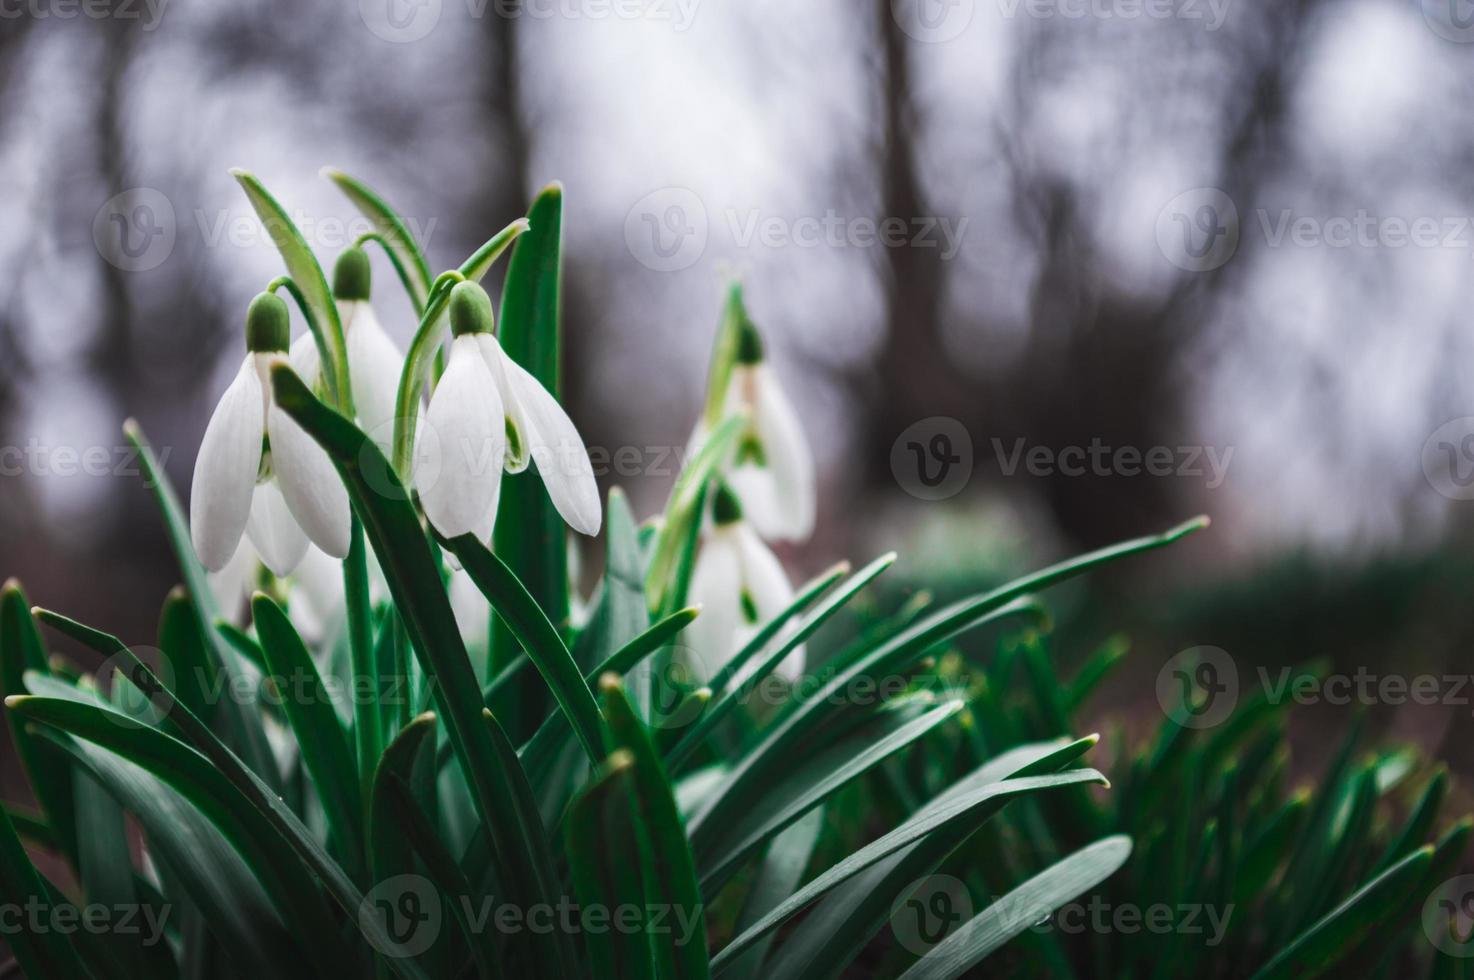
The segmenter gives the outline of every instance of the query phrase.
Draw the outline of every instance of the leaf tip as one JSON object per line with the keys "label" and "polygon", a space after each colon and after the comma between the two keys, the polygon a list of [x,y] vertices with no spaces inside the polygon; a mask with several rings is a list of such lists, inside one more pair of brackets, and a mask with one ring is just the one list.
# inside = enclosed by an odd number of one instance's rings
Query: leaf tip
{"label": "leaf tip", "polygon": [[598,686],[601,693],[610,694],[617,692],[622,691],[622,685],[619,675],[611,671],[606,671],[598,678]]}

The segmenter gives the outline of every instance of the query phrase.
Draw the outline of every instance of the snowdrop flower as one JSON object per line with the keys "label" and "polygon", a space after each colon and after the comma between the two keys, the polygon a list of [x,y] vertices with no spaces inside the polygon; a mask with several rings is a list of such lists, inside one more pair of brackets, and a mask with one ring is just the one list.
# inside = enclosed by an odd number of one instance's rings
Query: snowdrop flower
{"label": "snowdrop flower", "polygon": [[505,354],[492,332],[494,320],[490,298],[477,283],[466,281],[452,288],[449,305],[452,336],[446,368],[431,398],[418,439],[416,481],[427,518],[442,536],[451,537],[472,533],[483,542],[489,542],[495,522],[502,469],[515,474],[534,462],[558,514],[575,530],[588,535],[597,534],[603,520],[596,483],[584,443],[564,410],[533,376]]}
{"label": "snowdrop flower", "polygon": [[309,540],[337,559],[347,557],[351,524],[347,493],[327,455],[297,423],[273,403],[269,375],[272,364],[284,362],[290,319],[285,303],[273,294],[262,293],[251,304],[247,318],[247,354],[238,374],[222,396],[206,428],[196,462],[190,502],[191,537],[199,559],[209,571],[222,571],[236,554],[243,532],[248,534],[263,563],[277,576],[287,576],[304,557]]}
{"label": "snowdrop flower", "polygon": [[[744,318],[740,330],[737,357],[728,384],[723,418],[743,412],[752,420],[748,430],[741,438],[734,458],[722,475],[741,502],[748,522],[767,540],[803,540],[812,533],[815,519],[816,491],[814,460],[797,416],[764,357],[762,341],[753,325]],[[710,432],[702,420],[692,438],[694,453]]]}
{"label": "snowdrop flower", "polygon": [[[362,428],[388,454],[391,441],[398,385],[405,357],[380,323],[369,300],[371,277],[368,255],[355,245],[341,254],[334,268],[333,289],[343,330],[355,410]],[[290,356],[293,368],[311,388],[317,386],[320,373],[320,356],[313,336],[309,331],[292,344]]]}
{"label": "snowdrop flower", "polygon": [[[719,487],[713,505],[713,526],[701,546],[692,577],[688,597],[691,604],[700,604],[703,612],[685,629],[683,643],[687,646],[693,670],[702,682],[709,680],[757,633],[760,627],[782,611],[793,601],[794,591],[778,559],[743,518],[743,507],[730,487]],[[792,682],[801,677],[805,662],[805,649],[801,644],[780,663],[775,672]],[[761,652],[733,679],[737,684],[760,662]]]}

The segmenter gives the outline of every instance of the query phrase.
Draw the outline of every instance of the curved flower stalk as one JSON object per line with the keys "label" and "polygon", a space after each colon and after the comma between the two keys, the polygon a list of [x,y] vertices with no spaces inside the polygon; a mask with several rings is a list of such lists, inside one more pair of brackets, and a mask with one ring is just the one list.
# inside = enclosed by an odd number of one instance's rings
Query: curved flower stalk
{"label": "curved flower stalk", "polygon": [[[361,247],[352,246],[341,254],[335,266],[332,289],[342,325],[356,413],[362,428],[387,454],[392,443],[396,396],[405,357],[380,323],[370,301],[371,271],[367,254]],[[290,357],[294,369],[311,387],[320,388],[321,365],[319,352],[312,334],[306,333],[292,343]]]}
{"label": "curved flower stalk", "polygon": [[247,317],[247,354],[238,373],[222,396],[206,428],[195,467],[190,504],[191,538],[200,561],[210,572],[222,571],[235,555],[243,533],[247,534],[265,565],[277,576],[289,575],[301,561],[310,541],[333,557],[342,558],[348,554],[351,522],[347,494],[325,452],[273,401],[267,375],[272,364],[286,358],[289,316],[285,303],[273,294],[262,293],[252,302]]}
{"label": "curved flower stalk", "polygon": [[583,440],[555,398],[528,372],[503,352],[492,331],[494,320],[490,298],[478,284],[466,280],[452,288],[449,306],[452,337],[445,371],[430,400],[418,438],[416,481],[426,516],[439,533],[449,538],[469,533],[488,544],[495,524],[502,471],[517,473],[534,463],[560,516],[573,529],[589,536],[599,533],[602,513],[592,467]]}
{"label": "curved flower stalk", "polygon": [[764,356],[763,343],[751,321],[739,309],[736,321],[735,361],[725,379],[720,413],[716,419],[701,418],[692,437],[692,452],[696,452],[719,421],[741,413],[751,420],[748,430],[739,441],[734,456],[722,474],[742,504],[748,523],[767,540],[805,540],[812,532],[815,520],[816,488],[814,460],[797,415]]}
{"label": "curved flower stalk", "polygon": [[[793,602],[794,590],[778,559],[744,518],[742,505],[730,487],[719,486],[713,504],[713,525],[703,542],[697,558],[688,595],[689,604],[702,606],[702,612],[683,633],[690,664],[700,683],[711,679],[757,632],[761,626],[783,612]],[[805,647],[799,644],[778,666],[777,673],[792,682],[802,676],[805,664]],[[754,665],[750,663],[733,681],[739,684]]]}

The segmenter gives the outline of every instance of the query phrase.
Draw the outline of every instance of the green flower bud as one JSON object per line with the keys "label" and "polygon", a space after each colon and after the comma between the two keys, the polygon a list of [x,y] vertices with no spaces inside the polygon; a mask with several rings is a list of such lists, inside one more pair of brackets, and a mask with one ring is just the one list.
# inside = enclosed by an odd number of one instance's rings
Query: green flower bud
{"label": "green flower bud", "polygon": [[490,297],[479,284],[471,281],[462,281],[452,288],[449,301],[449,314],[451,329],[454,336],[479,333],[493,333],[495,318]]}
{"label": "green flower bud", "polygon": [[762,340],[754,324],[744,313],[741,317],[738,330],[736,356],[736,363],[744,365],[751,365],[761,363],[764,359],[764,349]]}
{"label": "green flower bud", "polygon": [[335,264],[333,276],[333,292],[336,299],[345,301],[366,300],[370,297],[371,273],[369,260],[365,251],[357,246],[351,246],[340,255]]}
{"label": "green flower bud", "polygon": [[713,518],[715,525],[724,526],[736,523],[742,519],[743,513],[741,503],[736,495],[727,484],[723,482],[718,485],[713,503]]}
{"label": "green flower bud", "polygon": [[253,299],[248,309],[246,320],[246,338],[248,350],[255,353],[282,352],[288,350],[290,334],[290,317],[288,307],[282,299],[270,292],[262,292]]}

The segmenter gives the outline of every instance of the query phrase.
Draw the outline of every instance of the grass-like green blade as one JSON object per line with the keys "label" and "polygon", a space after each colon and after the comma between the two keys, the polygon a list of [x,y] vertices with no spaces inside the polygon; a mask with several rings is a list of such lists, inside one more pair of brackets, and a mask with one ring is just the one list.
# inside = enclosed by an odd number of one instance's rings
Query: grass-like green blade
{"label": "grass-like green blade", "polygon": [[703,420],[708,428],[715,426],[725,410],[730,379],[736,363],[742,324],[746,316],[741,284],[733,281],[728,287],[726,300],[714,343],[713,352],[709,366],[706,401],[703,410]]}
{"label": "grass-like green blade", "polygon": [[[337,844],[347,870],[354,876],[365,867],[364,809],[358,774],[348,741],[313,658],[283,610],[270,597],[258,592],[252,599],[252,611],[269,675],[284,681],[279,686],[282,707],[297,738],[304,767],[317,790],[332,837]],[[352,697],[365,698],[365,692],[354,689]]]}
{"label": "grass-like green blade", "polygon": [[281,256],[289,275],[308,307],[309,319],[324,368],[323,373],[340,406],[351,411],[351,395],[346,388],[347,378],[338,376],[336,365],[346,365],[346,344],[336,304],[321,265],[288,213],[252,173],[234,167],[230,172],[237,180]]}
{"label": "grass-like green blade", "polygon": [[435,732],[436,718],[433,712],[426,712],[416,717],[391,740],[380,760],[373,776],[368,826],[370,864],[374,880],[381,881],[414,871],[413,854],[409,841],[400,825],[390,785],[392,781],[411,782],[417,760],[425,747],[434,743],[426,740]]}
{"label": "grass-like green blade", "polygon": [[211,933],[232,960],[257,975],[311,978],[310,960],[283,923],[247,863],[214,824],[172,787],[119,754],[48,728],[43,730],[47,741],[70,755],[79,767],[88,771],[138,822],[147,837],[151,853],[170,873],[203,915]]}
{"label": "grass-like green blade", "polygon": [[955,980],[1008,941],[1033,925],[1044,911],[1050,912],[1095,886],[1115,872],[1129,857],[1132,847],[1129,836],[1115,835],[1079,850],[1010,891],[938,944],[902,975],[902,980]]}
{"label": "grass-like green blade", "polygon": [[1105,677],[1124,659],[1129,649],[1129,643],[1124,636],[1113,636],[1100,646],[1078,670],[1068,684],[1063,696],[1067,711],[1073,713],[1079,710]]}
{"label": "grass-like green blade", "polygon": [[[799,886],[823,831],[826,817],[826,805],[820,805],[806,814],[773,838],[759,865],[746,894],[736,929],[739,933],[749,928],[793,894]],[[726,972],[735,980],[753,980],[762,975],[764,962],[776,937],[770,933],[753,944]]]}
{"label": "grass-like green blade", "polygon": [[602,761],[604,740],[600,715],[592,693],[562,639],[538,603],[511,568],[473,536],[469,534],[449,541],[450,548],[541,674],[579,739],[592,764]]}
{"label": "grass-like green blade", "polygon": [[1119,559],[1170,545],[1207,524],[1206,518],[1198,518],[1158,535],[1137,538],[1076,557],[1022,577],[982,595],[954,603],[926,617],[881,644],[841,670],[824,683],[804,692],[803,702],[772,727],[759,745],[750,752],[692,821],[693,832],[712,808],[726,795],[750,796],[786,763],[797,744],[847,702],[846,690],[858,679],[883,677],[906,669],[939,644],[1010,611],[1024,611],[1030,607],[1009,605],[1025,596]]}
{"label": "grass-like green blade", "polygon": [[[611,753],[597,770],[586,788],[571,802],[565,824],[565,850],[575,897],[584,908],[644,909],[646,900],[638,862],[629,860],[629,854],[638,852],[639,845],[631,819],[634,755],[621,748]],[[643,929],[590,930],[585,940],[591,976],[614,980],[651,980],[655,977],[650,947]]]}
{"label": "grass-like green blade", "polygon": [[[667,775],[643,722],[639,718],[617,679],[608,676],[599,682],[609,727],[611,751],[622,749],[632,756],[633,811],[639,840],[639,853],[647,906],[658,905],[682,921],[701,922],[705,912],[692,853]],[[673,933],[651,936],[657,976],[682,980],[710,976],[704,928],[696,935],[683,938]]]}
{"label": "grass-like green blade", "polygon": [[[563,190],[554,182],[536,195],[527,214],[530,229],[519,238],[510,256],[498,317],[497,336],[502,349],[556,398],[560,395],[562,222]],[[494,550],[525,586],[535,603],[560,632],[568,629],[569,601],[567,530],[533,465],[523,472],[504,476],[494,533]],[[499,667],[515,655],[517,637],[514,625],[504,620],[492,626],[491,665]],[[508,707],[534,706],[547,701],[542,691],[531,685],[522,687],[519,698],[513,698]],[[508,718],[512,730],[525,731],[523,718]]]}
{"label": "grass-like green blade", "polygon": [[747,948],[832,889],[899,850],[940,830],[979,826],[1013,798],[1039,792],[1087,783],[1107,784],[1105,778],[1093,769],[1079,769],[1050,775],[1021,777],[988,784],[963,794],[936,809],[916,815],[885,835],[851,854],[816,877],[756,924],[732,940],[712,961],[713,974],[720,974]]}
{"label": "grass-like green blade", "polygon": [[1381,858],[1374,867],[1374,872],[1379,872],[1391,866],[1397,859],[1418,847],[1430,837],[1439,809],[1448,789],[1449,780],[1447,770],[1439,769],[1430,779],[1397,836],[1391,839]]}
{"label": "grass-like green blade", "polygon": [[[138,452],[138,459],[145,484],[152,490],[162,513],[166,533],[182,574],[199,633],[205,644],[213,675],[223,674],[221,691],[242,689],[243,675],[234,650],[214,628],[215,622],[223,618],[219,613],[203,567],[195,554],[188,525],[178,498],[144,433],[135,421],[130,419],[123,425],[125,436]],[[280,790],[280,777],[260,716],[231,696],[220,700],[211,720],[223,729],[231,743],[254,771]]]}
{"label": "grass-like green blade", "polygon": [[[45,820],[51,828],[60,853],[75,867],[77,858],[76,820],[71,779],[66,757],[48,743],[38,741],[12,718],[7,718],[12,741]],[[43,674],[48,672],[44,647],[27,599],[19,584],[11,579],[0,591],[0,695],[25,694],[24,673],[30,669]]]}
{"label": "grass-like green blade", "polygon": [[[770,623],[727,665],[714,676],[709,686],[712,692],[712,705],[671,750],[667,763],[674,769],[678,768],[721,722],[730,715],[797,646],[804,642],[895,561],[895,553],[888,553],[870,563],[818,606],[773,650],[766,653],[760,663],[734,688],[728,689],[731,680],[751,656],[781,630],[791,614],[803,607],[798,599]],[[816,585],[830,580],[826,573]],[[812,588],[803,590],[805,596],[811,592]]]}
{"label": "grass-like green blade", "polygon": [[1402,859],[1373,879],[1291,941],[1271,961],[1255,974],[1256,980],[1307,980],[1324,974],[1336,965],[1387,918],[1397,911],[1397,900],[1407,891],[1409,884],[1420,881],[1432,860],[1433,846],[1425,846]]}
{"label": "grass-like green blade", "polygon": [[[644,562],[638,541],[638,531],[626,497],[617,486],[609,490],[605,512],[605,569],[594,610],[587,627],[580,632],[574,645],[575,659],[585,670],[605,660],[624,644],[647,628],[651,622],[643,597]],[[648,717],[649,683],[648,672],[641,670],[644,676],[627,678],[626,688],[643,717]]]}
{"label": "grass-like green blade", "polygon": [[371,221],[394,259],[417,311],[422,310],[431,286],[432,274],[422,250],[397,212],[378,194],[361,181],[334,167],[323,167],[320,173],[335,183],[361,213]]}
{"label": "grass-like green blade", "polygon": [[[273,369],[272,379],[276,402],[326,450],[344,481],[352,503],[384,571],[395,606],[404,622],[421,665],[430,680],[451,740],[469,784],[483,826],[488,830],[509,901],[534,903],[554,900],[530,864],[530,842],[516,838],[517,821],[509,814],[508,784],[517,775],[504,771],[505,761],[482,718],[481,694],[437,567],[418,517],[403,486],[375,444],[352,423],[320,402],[286,365]],[[531,959],[553,965],[564,954],[552,936],[529,933],[516,938],[544,951]]]}
{"label": "grass-like green blade", "polygon": [[[59,930],[47,928],[34,930],[22,928],[13,932],[7,930],[6,941],[27,976],[39,978],[82,978],[89,975],[77,951]],[[45,880],[31,862],[7,814],[0,812],[0,894],[16,908],[35,908],[46,912],[54,906],[52,893]]]}
{"label": "grass-like green blade", "polygon": [[[920,878],[931,873],[974,832],[976,825],[960,824],[951,830],[935,831],[875,863],[825,895],[784,940],[764,972],[768,980],[812,980],[837,976],[882,927],[890,914],[893,901]],[[918,810],[915,816],[933,813],[981,787],[1012,778],[1051,774],[1073,764],[1100,740],[1096,735],[1068,742],[1057,740],[1020,746],[996,756],[956,782]]]}
{"label": "grass-like green blade", "polygon": [[652,615],[660,615],[672,603],[684,603],[684,597],[676,594],[678,564],[699,528],[701,518],[700,507],[708,482],[732,450],[747,421],[744,417],[732,417],[714,430],[706,443],[681,471],[672,490],[656,540],[645,579],[646,604]]}
{"label": "grass-like green blade", "polygon": [[730,876],[765,843],[840,788],[895,753],[912,744],[958,713],[965,704],[959,699],[938,704],[927,694],[881,709],[852,732],[830,745],[813,747],[796,758],[789,774],[743,812],[714,812],[702,826],[703,834],[691,834],[704,894],[711,898]]}
{"label": "grass-like green blade", "polygon": [[[7,698],[7,707],[27,719],[66,732],[124,757],[170,785],[211,821],[242,854],[277,902],[283,916],[308,932],[327,930],[309,950],[319,968],[327,969],[332,962],[352,962],[356,959],[350,946],[338,940],[335,926],[307,861],[301,860],[281,830],[282,820],[272,820],[230,780],[214,760],[157,729],[141,724],[118,712],[95,704],[49,697],[15,696]],[[157,677],[140,673],[145,678],[140,687],[154,691]],[[353,891],[346,907],[355,910],[362,896]],[[177,702],[169,714],[186,715],[189,710]],[[296,834],[307,841],[306,829],[296,822]],[[324,854],[323,867],[333,866]],[[237,760],[238,773],[247,773]]]}
{"label": "grass-like green blade", "polygon": [[158,632],[159,647],[173,668],[176,688],[180,696],[195,712],[209,722],[215,714],[213,692],[217,690],[218,675],[199,629],[191,600],[185,588],[177,585],[167,596],[161,610]]}

